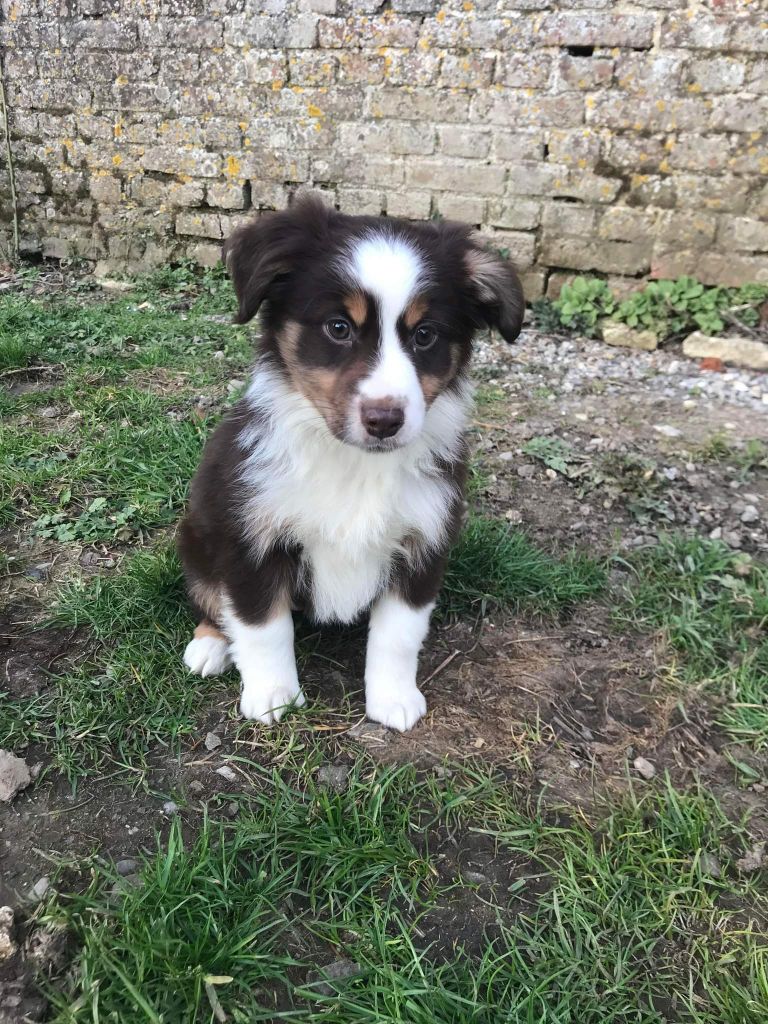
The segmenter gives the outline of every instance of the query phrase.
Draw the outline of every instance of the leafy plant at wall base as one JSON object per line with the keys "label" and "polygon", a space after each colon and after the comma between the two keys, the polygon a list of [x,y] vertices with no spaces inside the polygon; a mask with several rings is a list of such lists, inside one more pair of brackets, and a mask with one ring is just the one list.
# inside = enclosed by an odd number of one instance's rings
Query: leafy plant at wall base
{"label": "leafy plant at wall base", "polygon": [[589,336],[597,336],[599,320],[612,315],[616,307],[616,302],[606,282],[596,278],[577,277],[569,284],[563,286],[559,297],[553,305],[558,312],[563,325]]}

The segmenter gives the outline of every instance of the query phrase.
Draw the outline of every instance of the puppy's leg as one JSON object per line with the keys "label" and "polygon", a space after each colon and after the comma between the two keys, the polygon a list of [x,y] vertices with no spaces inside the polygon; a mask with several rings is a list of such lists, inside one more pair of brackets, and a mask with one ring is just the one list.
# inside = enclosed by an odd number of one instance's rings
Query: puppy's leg
{"label": "puppy's leg", "polygon": [[243,717],[260,721],[266,724],[278,722],[289,705],[301,706],[306,702],[298,681],[294,645],[294,632],[291,611],[286,605],[276,608],[262,623],[249,623],[239,616],[232,606],[225,605],[222,610],[222,621],[232,644],[232,654],[242,680],[240,710]]}
{"label": "puppy's leg", "polygon": [[203,677],[213,676],[222,673],[232,665],[232,658],[228,639],[208,619],[203,619],[195,629],[193,639],[188,643],[183,656],[184,663],[190,671]]}
{"label": "puppy's leg", "polygon": [[434,606],[434,601],[415,607],[393,592],[388,592],[378,599],[371,612],[365,674],[366,710],[368,718],[400,731],[408,731],[426,712],[426,701],[416,684],[418,654],[429,628],[429,619]]}

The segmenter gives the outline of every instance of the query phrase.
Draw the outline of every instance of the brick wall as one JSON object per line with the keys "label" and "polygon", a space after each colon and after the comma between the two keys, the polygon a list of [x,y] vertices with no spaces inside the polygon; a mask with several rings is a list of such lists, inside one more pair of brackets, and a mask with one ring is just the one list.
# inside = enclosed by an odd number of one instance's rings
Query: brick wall
{"label": "brick wall", "polygon": [[[442,4],[432,0],[26,0],[0,0],[4,72],[24,250],[61,258],[76,254],[101,261],[102,269],[147,267],[188,254],[206,264],[218,258],[219,242],[249,211],[279,207],[300,187],[318,188],[341,210],[421,218],[440,216],[472,222],[519,263],[531,297],[556,286],[564,271],[593,271],[626,278],[694,273],[707,282],[768,281],[768,14],[763,0],[618,0],[469,0]],[[0,172],[0,225],[11,221],[7,172]]]}

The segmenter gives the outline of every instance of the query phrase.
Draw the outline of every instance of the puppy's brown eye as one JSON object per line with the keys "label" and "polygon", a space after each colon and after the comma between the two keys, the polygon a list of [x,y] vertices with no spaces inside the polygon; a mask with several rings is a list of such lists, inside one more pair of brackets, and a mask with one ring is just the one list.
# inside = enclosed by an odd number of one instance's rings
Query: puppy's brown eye
{"label": "puppy's brown eye", "polygon": [[415,329],[412,336],[412,340],[415,347],[422,350],[430,348],[435,342],[438,336],[436,330],[431,326],[427,324],[422,324]]}
{"label": "puppy's brown eye", "polygon": [[325,325],[325,331],[332,341],[341,342],[348,341],[351,336],[351,327],[348,321],[340,317],[335,317],[328,320]]}

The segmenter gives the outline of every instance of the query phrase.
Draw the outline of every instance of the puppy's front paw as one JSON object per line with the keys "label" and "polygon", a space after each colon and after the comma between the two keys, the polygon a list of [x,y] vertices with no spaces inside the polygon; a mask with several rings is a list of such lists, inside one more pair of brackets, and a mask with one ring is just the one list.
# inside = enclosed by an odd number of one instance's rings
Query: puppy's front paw
{"label": "puppy's front paw", "polygon": [[203,677],[213,676],[223,672],[232,665],[229,642],[222,637],[206,635],[193,638],[188,644],[183,655],[183,661],[190,671]]}
{"label": "puppy's front paw", "polygon": [[289,706],[299,707],[304,705],[306,701],[298,683],[291,682],[284,684],[248,684],[244,683],[240,703],[240,714],[247,719],[257,720],[265,724],[277,723]]}
{"label": "puppy's front paw", "polygon": [[425,699],[421,691],[415,686],[399,690],[395,689],[387,696],[377,695],[366,695],[366,713],[368,718],[400,732],[409,731],[426,713],[427,707]]}

